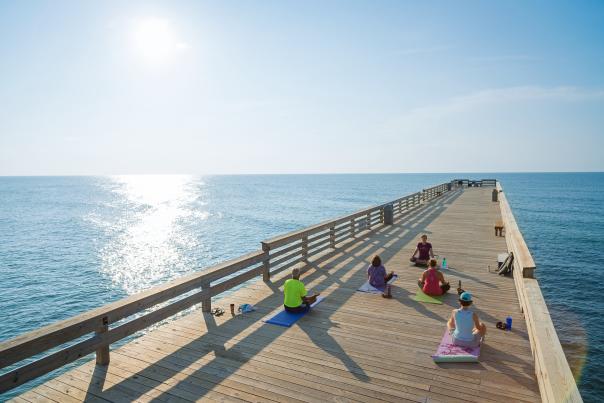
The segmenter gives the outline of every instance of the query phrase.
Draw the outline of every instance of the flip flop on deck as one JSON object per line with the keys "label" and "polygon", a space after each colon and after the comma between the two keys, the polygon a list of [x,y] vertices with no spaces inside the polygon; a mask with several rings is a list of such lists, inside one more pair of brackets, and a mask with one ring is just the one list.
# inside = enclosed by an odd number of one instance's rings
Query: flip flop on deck
{"label": "flip flop on deck", "polygon": [[480,346],[476,347],[463,347],[452,344],[451,336],[447,328],[440,344],[437,349],[436,354],[432,356],[434,362],[477,362],[480,354]]}
{"label": "flip flop on deck", "polygon": [[[291,327],[295,322],[308,313],[308,311],[304,312],[296,313],[292,313],[288,312],[283,309],[278,313],[268,319],[262,320],[266,323],[272,324],[285,327]],[[315,302],[310,306],[313,308],[322,301],[325,297],[319,296]]]}
{"label": "flip flop on deck", "polygon": [[414,296],[414,300],[420,302],[436,304],[442,304],[443,295],[437,296],[431,296],[426,294],[420,289],[418,289],[416,295]]}
{"label": "flip flop on deck", "polygon": [[[374,287],[371,284],[370,285],[368,279],[361,287],[357,289],[357,291],[362,292],[370,293],[379,294],[383,293],[385,290],[385,288],[381,289]],[[388,284],[391,284],[398,279],[398,275],[394,275],[388,282]]]}

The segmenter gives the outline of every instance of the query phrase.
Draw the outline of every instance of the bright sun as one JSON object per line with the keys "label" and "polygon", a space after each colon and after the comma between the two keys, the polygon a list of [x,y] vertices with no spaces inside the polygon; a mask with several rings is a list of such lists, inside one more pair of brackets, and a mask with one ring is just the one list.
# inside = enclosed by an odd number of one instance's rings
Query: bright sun
{"label": "bright sun", "polygon": [[177,36],[169,20],[158,18],[146,18],[137,21],[133,33],[133,40],[136,51],[149,63],[161,63],[170,60],[174,54],[187,48],[187,45],[179,41]]}

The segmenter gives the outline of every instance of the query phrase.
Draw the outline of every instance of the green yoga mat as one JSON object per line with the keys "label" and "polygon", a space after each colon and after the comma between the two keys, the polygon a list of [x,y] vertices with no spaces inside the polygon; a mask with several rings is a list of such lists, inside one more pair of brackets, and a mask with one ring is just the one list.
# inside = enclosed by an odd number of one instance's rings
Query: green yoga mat
{"label": "green yoga mat", "polygon": [[427,303],[438,304],[442,304],[443,302],[442,303],[443,296],[430,296],[426,294],[420,289],[419,288],[414,298],[415,301]]}

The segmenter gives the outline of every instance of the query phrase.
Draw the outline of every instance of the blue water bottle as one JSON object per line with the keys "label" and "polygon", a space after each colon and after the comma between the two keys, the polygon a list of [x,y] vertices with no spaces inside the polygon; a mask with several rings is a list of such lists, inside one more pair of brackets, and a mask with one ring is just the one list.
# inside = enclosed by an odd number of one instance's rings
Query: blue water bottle
{"label": "blue water bottle", "polygon": [[447,267],[447,262],[445,257],[444,256],[442,262],[441,267],[442,269],[446,269]]}
{"label": "blue water bottle", "polygon": [[510,316],[509,315],[506,319],[506,328],[507,330],[511,330],[512,328],[512,317]]}

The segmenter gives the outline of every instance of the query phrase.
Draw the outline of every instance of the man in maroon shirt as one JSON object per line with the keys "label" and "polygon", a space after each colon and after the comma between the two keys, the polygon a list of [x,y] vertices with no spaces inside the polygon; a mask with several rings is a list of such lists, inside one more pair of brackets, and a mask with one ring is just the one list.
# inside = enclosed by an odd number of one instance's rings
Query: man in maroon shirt
{"label": "man in maroon shirt", "polygon": [[421,242],[418,243],[416,248],[410,260],[410,261],[416,263],[414,264],[419,265],[426,266],[430,258],[434,258],[434,256],[431,243],[427,242],[427,238],[428,238],[426,234],[421,236]]}

